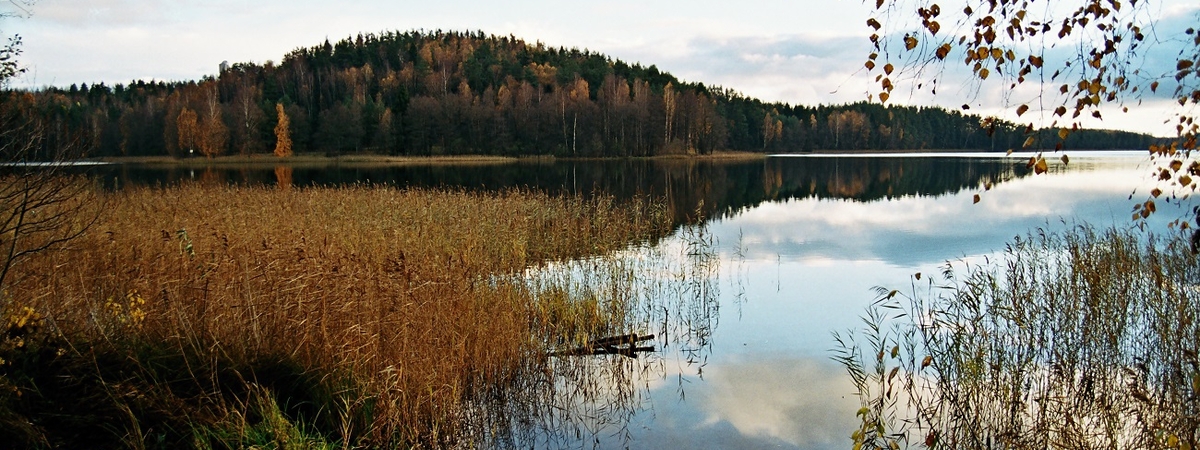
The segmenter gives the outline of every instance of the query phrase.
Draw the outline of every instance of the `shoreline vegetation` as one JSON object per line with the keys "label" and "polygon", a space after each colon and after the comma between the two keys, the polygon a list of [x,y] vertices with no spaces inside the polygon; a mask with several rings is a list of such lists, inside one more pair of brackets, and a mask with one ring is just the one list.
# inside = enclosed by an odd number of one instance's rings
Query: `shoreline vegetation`
{"label": "shoreline vegetation", "polygon": [[[16,447],[234,448],[261,445],[291,448],[377,447],[442,447],[499,438],[519,427],[557,387],[546,351],[621,333],[628,305],[554,284],[555,280],[527,280],[530,270],[555,261],[601,257],[631,246],[649,246],[671,231],[667,213],[658,202],[639,200],[616,203],[611,197],[556,197],[525,191],[481,193],[365,186],[282,189],[187,183],[172,187],[95,191],[98,221],[60,250],[39,253],[16,266],[0,303],[0,440]],[[587,266],[624,274],[620,267],[606,268],[601,259]]]}
{"label": "shoreline vegetation", "polygon": [[1200,444],[1200,284],[1200,267],[1193,243],[1179,230],[1159,237],[1149,232],[1117,228],[1097,229],[1082,224],[1060,234],[1037,230],[1014,239],[999,258],[976,265],[969,262],[947,263],[941,276],[915,274],[909,293],[879,287],[879,297],[863,316],[864,326],[847,334],[836,333],[835,359],[848,370],[862,407],[857,414],[858,427],[853,433],[854,448],[896,448],[922,441],[927,448],[1150,448],[1191,449]]}
{"label": "shoreline vegetation", "polygon": [[399,156],[374,154],[332,155],[317,153],[298,154],[283,158],[268,154],[242,155],[230,155],[207,158],[201,156],[181,158],[169,156],[119,156],[81,159],[81,161],[120,164],[193,166],[226,165],[316,165],[349,164],[414,165],[472,165],[503,164],[521,161],[536,161],[577,160],[581,161],[629,159],[672,160],[745,160],[764,159],[771,155],[760,153],[733,151],[717,151],[703,155],[664,155],[641,157],[611,157],[589,158],[585,157],[525,156],[465,155],[443,156]]}

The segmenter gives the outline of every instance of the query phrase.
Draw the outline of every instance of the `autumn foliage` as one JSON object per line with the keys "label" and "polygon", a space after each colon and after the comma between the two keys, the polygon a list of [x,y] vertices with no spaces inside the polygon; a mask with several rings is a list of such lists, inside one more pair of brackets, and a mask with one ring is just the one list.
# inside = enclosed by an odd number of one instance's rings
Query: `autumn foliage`
{"label": "autumn foliage", "polygon": [[[971,0],[953,9],[934,3],[920,3],[903,0],[875,0],[875,16],[867,19],[873,49],[864,65],[880,88],[875,94],[885,103],[902,80],[935,94],[945,80],[947,65],[963,64],[970,72],[976,89],[991,85],[1006,91],[1004,97],[1017,117],[1027,118],[1031,112],[1041,113],[1057,136],[1050,139],[1056,150],[1062,150],[1067,137],[1078,132],[1083,117],[1102,119],[1102,108],[1108,106],[1128,112],[1130,106],[1157,92],[1164,81],[1176,85],[1173,95],[1179,106],[1175,141],[1148,146],[1156,165],[1155,174],[1168,190],[1154,190],[1144,207],[1152,207],[1156,198],[1185,199],[1199,187],[1195,182],[1200,172],[1192,157],[1200,127],[1192,114],[1200,101],[1200,73],[1195,66],[1200,57],[1200,34],[1190,27],[1179,36],[1153,36],[1160,31],[1145,20],[1156,1],[1086,0],[1059,2],[1040,0]],[[1158,68],[1147,63],[1150,44],[1161,45],[1163,39],[1181,45],[1173,66]],[[1032,120],[1026,124],[1023,148],[1041,148],[1043,137],[1035,133],[1036,125]],[[991,132],[1003,121],[988,117],[982,125]],[[1030,161],[1030,167],[1040,170],[1046,160],[1040,155]],[[1055,57],[1054,47],[1067,47],[1066,57]],[[1146,209],[1138,209],[1136,217],[1147,218]],[[903,35],[897,42],[888,37]]]}
{"label": "autumn foliage", "polygon": [[292,156],[292,144],[290,136],[290,122],[282,104],[276,103],[277,123],[274,129],[276,140],[276,145],[274,151],[275,156],[282,157]]}

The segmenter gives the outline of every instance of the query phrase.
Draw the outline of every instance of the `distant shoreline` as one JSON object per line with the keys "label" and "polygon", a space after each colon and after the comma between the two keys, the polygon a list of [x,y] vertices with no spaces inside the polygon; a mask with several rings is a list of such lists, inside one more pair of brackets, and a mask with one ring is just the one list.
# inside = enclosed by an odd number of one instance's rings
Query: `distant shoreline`
{"label": "distant shoreline", "polygon": [[81,161],[93,163],[153,165],[165,166],[269,165],[328,165],[351,164],[418,165],[475,165],[504,164],[522,161],[553,161],[642,159],[655,160],[743,160],[764,159],[769,155],[761,153],[725,151],[719,151],[706,155],[664,155],[645,157],[586,157],[522,156],[518,157],[485,155],[423,156],[399,156],[363,154],[330,156],[318,153],[296,155],[283,158],[268,154],[218,156],[213,158],[197,157],[178,158],[167,156],[133,156],[90,158]]}

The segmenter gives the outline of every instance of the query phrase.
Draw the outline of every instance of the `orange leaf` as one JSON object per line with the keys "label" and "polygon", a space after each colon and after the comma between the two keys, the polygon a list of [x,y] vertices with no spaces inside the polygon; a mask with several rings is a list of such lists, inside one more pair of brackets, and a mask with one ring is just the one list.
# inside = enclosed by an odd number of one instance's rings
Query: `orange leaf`
{"label": "orange leaf", "polygon": [[1069,164],[1069,159],[1068,155],[1064,154],[1063,154],[1061,158],[1061,160],[1063,163],[1065,165]]}
{"label": "orange leaf", "polygon": [[1155,92],[1159,84],[1160,83],[1156,81],[1151,83],[1150,88],[1152,92]]}
{"label": "orange leaf", "polygon": [[990,73],[988,69],[987,68],[983,68],[979,71],[979,75],[981,79],[986,80],[988,77]]}
{"label": "orange leaf", "polygon": [[881,103],[887,102],[890,96],[887,92],[882,92],[878,95]]}
{"label": "orange leaf", "polygon": [[1060,139],[1065,140],[1069,135],[1070,131],[1066,128],[1060,128],[1059,132],[1058,130],[1058,135]]}
{"label": "orange leaf", "polygon": [[1028,106],[1023,104],[1024,105],[1021,105],[1017,108],[1016,113],[1018,117],[1024,114],[1029,108]]}
{"label": "orange leaf", "polygon": [[911,36],[905,36],[904,40],[905,44],[906,50],[912,50],[918,45],[918,40],[910,35]]}
{"label": "orange leaf", "polygon": [[951,45],[949,43],[945,43],[936,50],[936,55],[938,59],[945,59],[948,55],[951,49]]}
{"label": "orange leaf", "polygon": [[884,66],[883,71],[884,69],[885,74],[889,75],[893,72],[894,68],[895,67],[891,64],[889,63]]}
{"label": "orange leaf", "polygon": [[1048,164],[1044,158],[1039,158],[1034,167],[1035,173],[1040,174],[1046,173],[1048,170]]}
{"label": "orange leaf", "polygon": [[973,199],[973,203],[976,204],[980,202],[981,201],[981,197],[979,194],[975,194]]}

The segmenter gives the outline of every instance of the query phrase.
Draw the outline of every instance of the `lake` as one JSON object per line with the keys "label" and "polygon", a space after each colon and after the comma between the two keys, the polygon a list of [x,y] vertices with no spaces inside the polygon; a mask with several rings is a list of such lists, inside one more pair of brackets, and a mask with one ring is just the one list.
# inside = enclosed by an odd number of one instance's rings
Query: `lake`
{"label": "lake", "polygon": [[[676,297],[650,299],[639,332],[656,334],[657,352],[634,360],[617,356],[589,356],[596,371],[616,371],[600,380],[623,384],[613,392],[565,404],[583,409],[540,423],[553,431],[527,434],[509,443],[519,446],[605,448],[846,448],[859,405],[843,368],[830,359],[834,332],[857,327],[864,309],[876,298],[874,286],[905,290],[915,273],[940,273],[945,261],[981,262],[996,255],[1012,238],[1038,228],[1063,229],[1077,221],[1128,226],[1134,199],[1144,198],[1152,182],[1145,152],[1073,152],[1070,164],[1053,163],[1048,174],[1035,175],[1025,166],[1029,155],[963,154],[927,155],[781,156],[749,161],[635,160],[609,161],[525,161],[505,164],[385,166],[374,165],[169,168],[126,165],[87,169],[108,186],[172,184],[186,180],[302,186],[368,183],[475,190],[530,189],[554,193],[609,194],[621,199],[647,195],[665,199],[677,226],[673,236],[620,257],[637,260],[640,252],[652,253],[670,269],[661,271],[667,282],[641,292]],[[1163,207],[1150,223],[1159,226],[1183,212]],[[568,264],[542,270],[572,270]]]}

